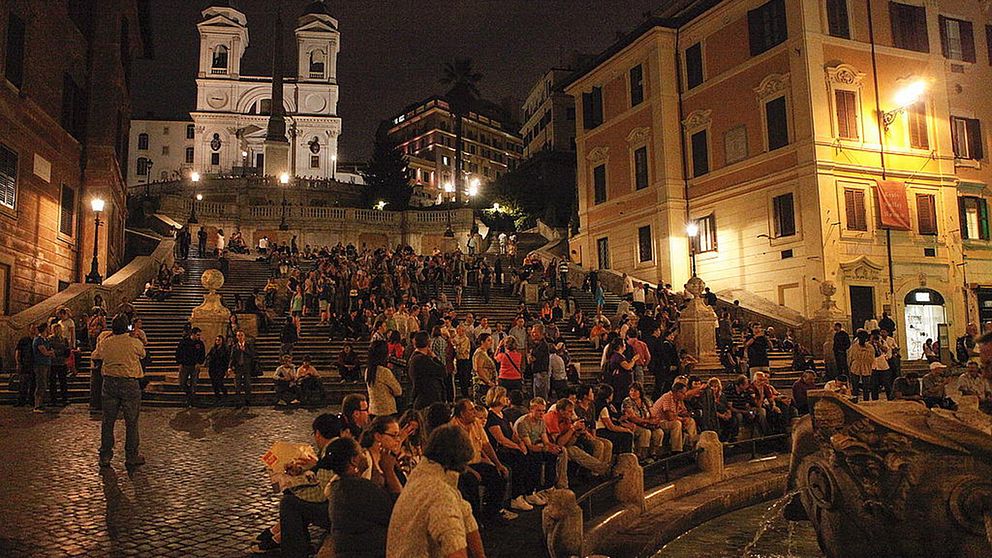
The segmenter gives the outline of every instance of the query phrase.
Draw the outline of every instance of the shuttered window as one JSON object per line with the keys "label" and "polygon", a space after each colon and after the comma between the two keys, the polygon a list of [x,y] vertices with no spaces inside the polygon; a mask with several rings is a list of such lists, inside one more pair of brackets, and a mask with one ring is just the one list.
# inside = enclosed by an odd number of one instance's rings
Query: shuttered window
{"label": "shuttered window", "polygon": [[929,145],[925,103],[921,101],[913,104],[906,109],[911,147],[917,149],[929,149]]}
{"label": "shuttered window", "polygon": [[921,52],[929,52],[929,44],[927,31],[926,10],[923,6],[913,6],[890,1],[890,18],[892,30],[893,44],[896,48]]}
{"label": "shuttered window", "polygon": [[956,117],[951,117],[950,121],[951,125],[952,139],[952,143],[955,157],[962,159],[980,160],[984,158],[984,141],[981,129],[981,124],[979,120],[975,119]]}
{"label": "shuttered window", "polygon": [[703,83],[703,66],[701,48],[701,43],[696,43],[688,48],[685,53],[685,57],[687,84],[688,89],[694,88]]}
{"label": "shuttered window", "polygon": [[593,87],[590,93],[583,93],[582,97],[583,101],[583,117],[585,129],[592,129],[603,123],[603,100],[601,87]]}
{"label": "shuttered window", "polygon": [[765,103],[765,108],[767,125],[768,143],[768,149],[771,151],[785,146],[789,144],[789,135],[788,131],[786,101],[784,96],[772,100]]}
{"label": "shuttered window", "polygon": [[8,208],[12,210],[16,208],[18,154],[4,145],[0,144],[0,206]]}
{"label": "shuttered window", "polygon": [[826,5],[828,25],[828,32],[831,36],[849,39],[850,35],[847,0],[827,0]]}
{"label": "shuttered window", "polygon": [[631,107],[639,105],[644,99],[643,76],[643,69],[641,65],[636,65],[629,70],[630,88],[630,99]]}
{"label": "shuttered window", "polygon": [[711,214],[697,220],[698,231],[696,236],[691,238],[692,248],[697,253],[703,253],[717,251],[717,234],[715,220],[715,214]]}
{"label": "shuttered window", "polygon": [[8,20],[6,38],[6,46],[4,60],[4,69],[6,80],[19,89],[23,86],[25,46],[25,38],[26,32],[24,20],[12,13],[8,13]]}
{"label": "shuttered window", "polygon": [[709,173],[707,132],[705,129],[692,134],[691,139],[690,138],[692,156],[693,176],[696,177],[702,176]]}
{"label": "shuttered window", "polygon": [[773,211],[775,231],[775,238],[791,236],[796,234],[794,198],[792,193],[773,197]]}
{"label": "shuttered window", "polygon": [[63,128],[78,140],[82,140],[85,134],[85,126],[86,104],[84,92],[76,83],[72,77],[67,72],[63,77],[62,104],[61,124]]}
{"label": "shuttered window", "polygon": [[647,147],[641,147],[634,151],[635,185],[635,189],[639,190],[645,188],[649,185]]}
{"label": "shuttered window", "polygon": [[748,24],[750,55],[756,56],[772,48],[785,41],[788,35],[787,30],[786,13],[784,0],[772,0],[757,8],[748,12]]}
{"label": "shuttered window", "polygon": [[937,219],[935,203],[935,196],[926,194],[916,194],[919,233],[925,235],[937,235]]}
{"label": "shuttered window", "polygon": [[651,226],[644,226],[639,228],[638,229],[638,247],[639,263],[648,262],[652,260],[653,256],[651,232]]}
{"label": "shuttered window", "polygon": [[594,203],[597,204],[604,203],[607,199],[606,168],[605,164],[596,166],[593,170],[594,198]]}
{"label": "shuttered window", "polygon": [[865,193],[863,189],[844,189],[845,207],[847,226],[847,230],[867,231],[867,224],[865,202]]}
{"label": "shuttered window", "polygon": [[60,208],[60,217],[59,232],[64,235],[69,236],[74,236],[74,223],[76,207],[75,189],[63,184],[61,187]]}
{"label": "shuttered window", "polygon": [[939,16],[939,24],[942,53],[944,57],[949,59],[970,62],[976,62],[976,56],[972,22]]}
{"label": "shuttered window", "polygon": [[985,199],[978,197],[966,196],[959,198],[959,204],[962,238],[967,239],[973,239],[990,240],[988,208]]}
{"label": "shuttered window", "polygon": [[847,90],[835,90],[835,100],[837,123],[837,137],[845,139],[858,139],[859,135],[857,123],[857,117],[858,113],[856,92]]}

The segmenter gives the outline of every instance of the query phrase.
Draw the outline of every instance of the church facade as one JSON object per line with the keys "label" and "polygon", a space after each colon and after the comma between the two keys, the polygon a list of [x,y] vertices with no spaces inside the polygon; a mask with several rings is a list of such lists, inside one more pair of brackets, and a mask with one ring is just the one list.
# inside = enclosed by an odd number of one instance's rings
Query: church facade
{"label": "church facade", "polygon": [[[185,176],[194,171],[203,174],[261,174],[265,168],[263,146],[272,105],[272,76],[243,76],[241,69],[242,57],[249,44],[248,22],[245,14],[227,4],[206,7],[197,26],[200,42],[197,77],[196,108],[190,112],[191,122],[135,121],[132,146],[144,145],[138,134],[149,133],[151,143],[162,143],[147,151],[132,149],[128,173],[130,185],[157,180],[165,173],[171,178],[176,172]],[[330,179],[337,178],[337,145],[342,122],[337,113],[338,91],[336,63],[340,45],[338,23],[322,1],[315,1],[298,17],[295,32],[297,55],[296,75],[283,78],[283,103],[289,152],[288,173],[293,176]],[[162,135],[155,132],[167,127],[176,129],[170,134]],[[154,165],[152,171],[147,168],[149,160]]]}

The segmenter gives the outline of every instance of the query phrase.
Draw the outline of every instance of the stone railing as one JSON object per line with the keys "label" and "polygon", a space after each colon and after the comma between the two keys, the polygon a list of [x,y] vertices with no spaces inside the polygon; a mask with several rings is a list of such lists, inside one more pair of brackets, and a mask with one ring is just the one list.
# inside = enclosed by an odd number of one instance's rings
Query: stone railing
{"label": "stone railing", "polygon": [[70,309],[78,326],[86,313],[92,308],[95,295],[100,295],[104,301],[104,308],[111,312],[126,299],[131,300],[141,292],[145,283],[157,275],[159,265],[163,263],[171,267],[174,261],[175,241],[170,238],[161,241],[152,254],[135,258],[127,265],[109,277],[100,285],[74,283],[64,290],[33,306],[17,314],[10,316],[0,316],[0,352],[3,363],[12,369],[14,349],[19,338],[32,334],[33,327],[54,315],[57,309],[64,306]]}

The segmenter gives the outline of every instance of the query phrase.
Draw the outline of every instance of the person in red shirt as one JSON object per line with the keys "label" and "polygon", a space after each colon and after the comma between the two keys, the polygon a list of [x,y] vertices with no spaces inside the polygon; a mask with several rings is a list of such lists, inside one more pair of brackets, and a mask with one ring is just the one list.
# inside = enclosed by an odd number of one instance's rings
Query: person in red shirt
{"label": "person in red shirt", "polygon": [[[604,441],[588,430],[584,422],[575,418],[574,411],[574,404],[570,399],[564,398],[556,402],[553,406],[544,416],[548,437],[556,444],[564,448],[569,459],[598,476],[607,474],[610,470],[611,466],[610,462],[598,459],[592,455],[606,455],[611,459],[612,453],[603,453],[603,445]],[[558,488],[567,488],[567,466],[559,470],[559,477]]]}

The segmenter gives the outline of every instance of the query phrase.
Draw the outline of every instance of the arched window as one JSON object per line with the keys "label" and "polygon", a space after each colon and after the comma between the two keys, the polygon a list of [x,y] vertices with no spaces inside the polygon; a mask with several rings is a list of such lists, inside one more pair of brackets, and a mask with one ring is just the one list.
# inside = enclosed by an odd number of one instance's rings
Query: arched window
{"label": "arched window", "polygon": [[226,73],[228,65],[228,48],[224,45],[219,45],[213,50],[212,65],[212,73]]}
{"label": "arched window", "polygon": [[149,137],[147,133],[142,133],[138,135],[138,150],[147,150],[149,143]]}
{"label": "arched window", "polygon": [[147,176],[149,171],[149,159],[140,156],[137,160],[136,174],[139,176]]}
{"label": "arched window", "polygon": [[258,102],[258,114],[263,115],[269,115],[271,112],[271,106],[272,102],[271,99],[263,99]]}
{"label": "arched window", "polygon": [[314,78],[320,78],[324,77],[325,65],[325,61],[324,51],[316,49],[311,51],[309,57],[309,77]]}

